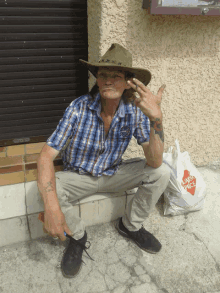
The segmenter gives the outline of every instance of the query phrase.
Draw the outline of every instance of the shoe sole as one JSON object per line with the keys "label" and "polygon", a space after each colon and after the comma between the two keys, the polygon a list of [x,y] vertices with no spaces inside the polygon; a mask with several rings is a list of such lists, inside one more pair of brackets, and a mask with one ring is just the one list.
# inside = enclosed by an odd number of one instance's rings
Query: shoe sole
{"label": "shoe sole", "polygon": [[154,254],[158,253],[159,251],[158,252],[154,252],[145,248],[142,247],[138,242],[133,239],[126,233],[121,230],[120,230],[119,226],[119,222],[115,224],[115,228],[118,230],[119,234],[129,239],[135,243],[138,247],[145,251],[149,253]]}
{"label": "shoe sole", "polygon": [[[77,276],[80,272],[82,268],[82,262],[81,265],[78,271],[75,275],[71,276],[73,275],[66,275],[62,268],[63,263],[63,259],[62,258],[61,265],[61,271],[64,277],[69,278],[73,278]],[[68,247],[66,248],[65,249],[63,253],[63,257],[65,253],[66,252]]]}

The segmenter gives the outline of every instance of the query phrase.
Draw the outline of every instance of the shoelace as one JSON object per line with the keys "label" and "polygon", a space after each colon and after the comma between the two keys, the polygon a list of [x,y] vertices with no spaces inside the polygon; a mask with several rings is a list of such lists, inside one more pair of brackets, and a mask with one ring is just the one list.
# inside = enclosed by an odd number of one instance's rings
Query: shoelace
{"label": "shoelace", "polygon": [[149,236],[151,234],[149,232],[145,230],[144,226],[142,225],[141,229],[138,230],[136,234],[137,236],[136,235],[137,238],[142,237],[140,238],[144,239],[143,236],[143,234],[145,234]]}
{"label": "shoelace", "polygon": [[[76,240],[67,234],[66,233],[66,237],[67,237],[73,242],[75,243],[73,244],[79,245],[82,249],[83,247],[83,249],[89,257],[90,259],[94,261],[94,258],[93,260],[87,252],[86,249],[89,249],[91,245],[92,244],[88,241],[85,241],[89,243],[89,247],[87,247],[81,243],[77,240]],[[82,261],[84,264],[86,263],[82,260]]]}

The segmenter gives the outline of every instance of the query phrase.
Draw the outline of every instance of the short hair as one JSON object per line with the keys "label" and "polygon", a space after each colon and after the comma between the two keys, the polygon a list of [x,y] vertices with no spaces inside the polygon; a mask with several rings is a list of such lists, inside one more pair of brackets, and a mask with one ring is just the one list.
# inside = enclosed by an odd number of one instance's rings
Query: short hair
{"label": "short hair", "polygon": [[[134,91],[131,87],[131,89],[125,89],[122,95],[122,98],[125,103],[132,103],[134,101],[135,97]],[[95,99],[96,94],[100,91],[99,90],[97,83],[95,83],[95,84],[89,92],[90,96],[91,94],[92,99]],[[135,74],[131,72],[127,71],[123,71],[125,75],[125,80],[127,80],[135,77]]]}

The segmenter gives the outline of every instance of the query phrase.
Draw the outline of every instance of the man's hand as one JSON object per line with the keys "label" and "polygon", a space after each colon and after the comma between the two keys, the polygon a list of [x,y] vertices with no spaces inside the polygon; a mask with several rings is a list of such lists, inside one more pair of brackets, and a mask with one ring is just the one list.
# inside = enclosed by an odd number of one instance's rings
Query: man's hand
{"label": "man's hand", "polygon": [[162,113],[160,107],[161,102],[162,98],[162,94],[165,88],[165,85],[162,85],[158,91],[157,95],[153,95],[149,89],[141,82],[134,78],[133,79],[128,81],[128,84],[139,94],[140,98],[136,98],[134,102],[136,106],[140,108],[143,113],[152,121],[154,121],[159,118],[161,121],[162,119]]}
{"label": "man's hand", "polygon": [[69,236],[73,235],[73,234],[67,225],[64,214],[59,210],[54,211],[50,210],[45,210],[44,217],[44,226],[43,228],[44,232],[48,234],[53,237],[58,237],[61,241],[65,241],[66,239],[65,235],[64,234],[64,230]]}

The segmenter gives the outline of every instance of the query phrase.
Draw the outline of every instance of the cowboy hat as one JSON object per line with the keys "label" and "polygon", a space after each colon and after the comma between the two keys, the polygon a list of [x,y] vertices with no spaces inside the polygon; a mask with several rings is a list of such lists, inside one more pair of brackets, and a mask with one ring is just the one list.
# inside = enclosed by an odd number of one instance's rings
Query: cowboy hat
{"label": "cowboy hat", "polygon": [[98,63],[91,63],[84,60],[80,59],[79,60],[83,65],[87,67],[90,72],[96,77],[99,67],[113,67],[118,69],[119,70],[127,71],[133,73],[137,79],[141,81],[144,85],[146,85],[150,82],[151,78],[151,74],[149,70],[133,67],[132,66],[132,54],[126,49],[120,45],[114,42],[111,46],[104,55],[103,55]]}

